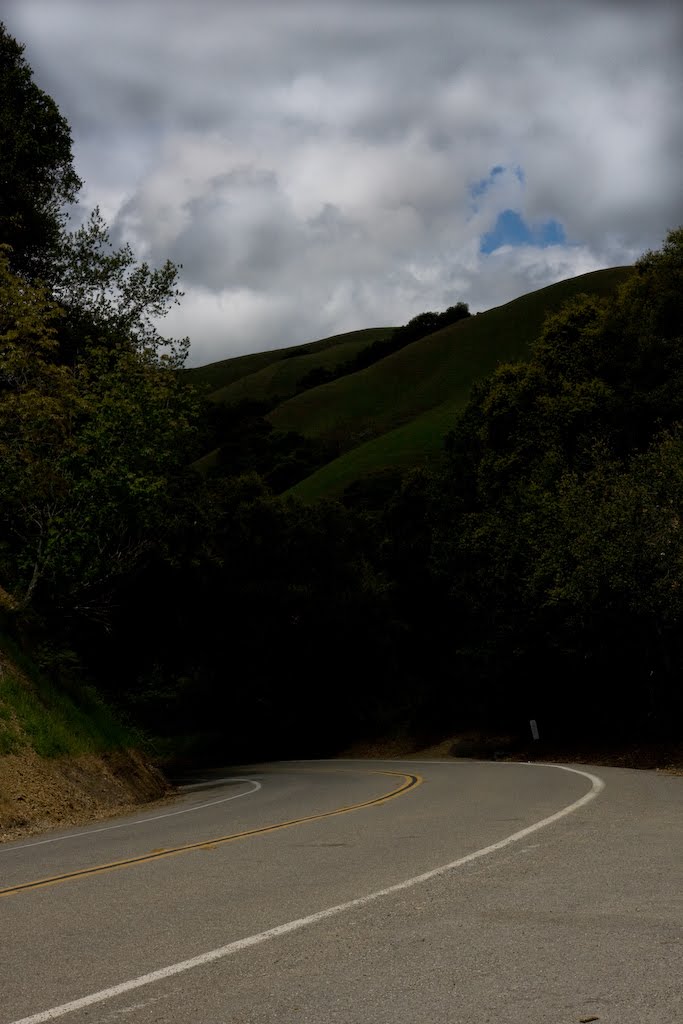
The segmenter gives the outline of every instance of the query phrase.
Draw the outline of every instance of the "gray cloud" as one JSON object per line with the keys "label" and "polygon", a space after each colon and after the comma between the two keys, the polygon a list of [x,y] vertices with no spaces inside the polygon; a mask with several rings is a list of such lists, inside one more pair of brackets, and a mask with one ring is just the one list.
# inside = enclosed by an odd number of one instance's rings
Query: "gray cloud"
{"label": "gray cloud", "polygon": [[[379,0],[272,2],[141,0],[110,3],[87,0],[5,0],[7,26],[23,42],[39,83],[54,96],[73,128],[78,169],[86,181],[83,207],[99,202],[120,237],[129,238],[143,258],[182,262],[186,299],[167,322],[167,330],[192,336],[192,362],[301,341],[361,326],[402,322],[418,312],[463,300],[480,310],[575,273],[630,261],[683,220],[680,178],[683,132],[680,115],[682,19],[675,4],[659,0],[646,4],[598,0],[572,3]],[[526,245],[480,253],[480,240],[504,209],[516,209],[530,225],[554,219],[563,225],[567,243],[542,248]],[[505,168],[475,201],[471,189],[496,166]]]}

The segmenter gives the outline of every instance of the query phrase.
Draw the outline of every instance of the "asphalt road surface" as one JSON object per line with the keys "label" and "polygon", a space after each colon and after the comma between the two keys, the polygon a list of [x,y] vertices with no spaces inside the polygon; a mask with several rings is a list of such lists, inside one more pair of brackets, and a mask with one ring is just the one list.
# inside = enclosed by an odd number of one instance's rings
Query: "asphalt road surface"
{"label": "asphalt road surface", "polygon": [[683,779],[627,770],[477,762],[321,761],[252,766],[197,780],[176,802],[147,813],[68,833],[54,833],[0,846],[0,1024],[167,1022],[171,1024],[563,1024],[676,1024],[683,1021]]}

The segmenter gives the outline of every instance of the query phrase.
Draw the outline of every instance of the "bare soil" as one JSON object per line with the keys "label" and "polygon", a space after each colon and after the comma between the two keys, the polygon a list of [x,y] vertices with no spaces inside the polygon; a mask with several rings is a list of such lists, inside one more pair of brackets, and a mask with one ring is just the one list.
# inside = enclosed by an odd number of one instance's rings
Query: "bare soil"
{"label": "bare soil", "polygon": [[140,805],[166,801],[172,797],[174,790],[161,773],[137,750],[118,751],[101,755],[90,754],[77,757],[48,759],[42,758],[31,749],[25,748],[19,752],[0,757],[0,842],[56,828],[66,828],[137,810]]}

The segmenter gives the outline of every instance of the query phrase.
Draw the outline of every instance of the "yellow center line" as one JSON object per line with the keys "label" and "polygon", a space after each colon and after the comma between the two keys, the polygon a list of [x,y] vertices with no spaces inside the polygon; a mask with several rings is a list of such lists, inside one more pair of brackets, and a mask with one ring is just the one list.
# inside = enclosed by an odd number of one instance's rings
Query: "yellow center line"
{"label": "yellow center line", "polygon": [[206,850],[224,844],[253,836],[260,835],[306,823],[323,819],[382,804],[403,794],[422,783],[423,779],[420,775],[388,771],[373,771],[372,774],[380,774],[402,778],[404,782],[389,792],[378,797],[320,813],[306,816],[219,837],[169,848],[155,850],[143,855],[80,869],[62,874],[22,883],[0,890],[0,897],[8,896],[116,870],[143,864],[195,850]]}

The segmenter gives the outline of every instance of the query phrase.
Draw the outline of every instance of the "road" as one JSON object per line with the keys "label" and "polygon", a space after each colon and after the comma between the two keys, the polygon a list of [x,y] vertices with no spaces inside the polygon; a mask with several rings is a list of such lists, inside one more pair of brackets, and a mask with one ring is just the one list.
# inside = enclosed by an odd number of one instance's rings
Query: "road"
{"label": "road", "polygon": [[683,779],[627,770],[478,762],[321,761],[252,766],[200,779],[174,803],[150,812],[69,833],[56,833],[0,846],[0,1024],[41,1024],[45,1021],[189,1024],[523,1024],[569,1024],[590,1019],[605,1024],[672,1024],[683,1019]]}

